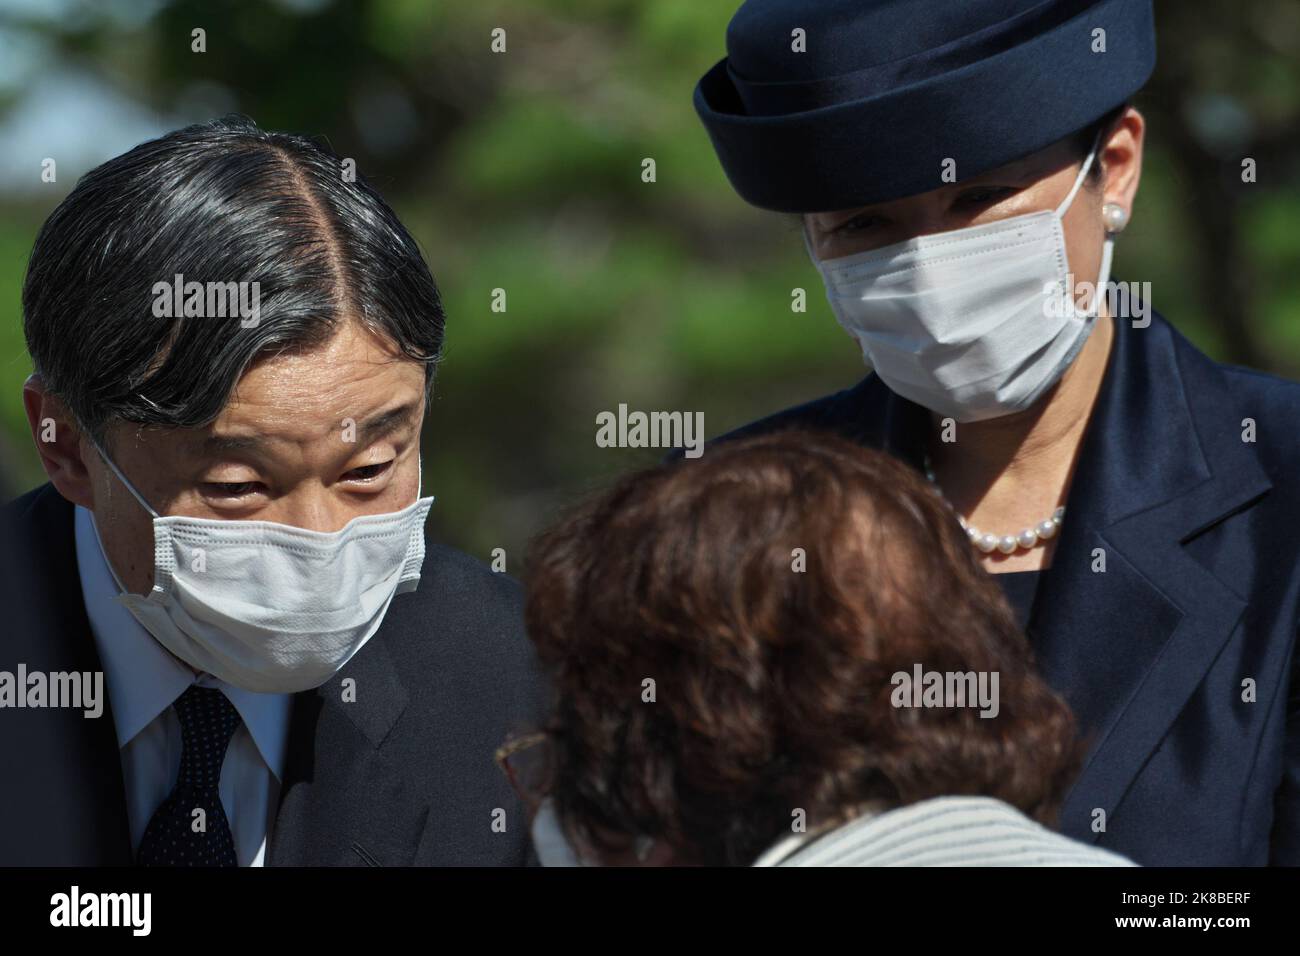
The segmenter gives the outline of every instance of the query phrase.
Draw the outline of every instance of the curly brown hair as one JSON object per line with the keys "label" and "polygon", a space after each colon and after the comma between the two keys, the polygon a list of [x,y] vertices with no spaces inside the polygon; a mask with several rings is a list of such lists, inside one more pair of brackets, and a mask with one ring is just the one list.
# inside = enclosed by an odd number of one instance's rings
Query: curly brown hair
{"label": "curly brown hair", "polygon": [[[1034,671],[1031,651],[997,585],[981,567],[949,507],[913,468],[830,434],[789,431],[711,445],[701,458],[665,464],[626,477],[535,541],[529,558],[527,629],[554,678],[556,704],[546,731],[551,766],[546,787],[563,830],[581,851],[605,862],[626,856],[639,836],[668,844],[676,861],[715,865],[746,865],[791,828],[792,814],[803,809],[809,830],[833,825],[869,801],[896,806],[944,795],[996,796],[1049,825],[1081,756],[1071,712]],[[998,673],[1001,711],[990,720],[964,707],[912,709],[892,705],[893,676],[920,664],[928,671]]]}

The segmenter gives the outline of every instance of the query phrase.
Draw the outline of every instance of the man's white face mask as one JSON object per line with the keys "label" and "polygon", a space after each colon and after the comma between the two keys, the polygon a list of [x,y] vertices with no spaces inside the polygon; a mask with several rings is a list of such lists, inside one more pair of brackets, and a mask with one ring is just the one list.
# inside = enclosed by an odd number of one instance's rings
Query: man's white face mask
{"label": "man's white face mask", "polygon": [[1061,220],[1081,187],[1096,155],[1094,144],[1068,196],[1059,207],[952,231],[922,236],[877,250],[818,261],[805,232],[805,245],[823,277],[831,305],[841,325],[860,343],[865,359],[891,391],[942,415],[963,423],[996,417],[1028,408],[1061,377],[1083,347],[1095,323],[1101,291],[1109,278],[1113,239],[1106,237],[1095,294],[1087,312],[1076,307]]}
{"label": "man's white face mask", "polygon": [[394,596],[417,587],[425,551],[423,526],[433,497],[420,498],[399,512],[358,517],[336,532],[324,533],[268,521],[225,520],[159,515],[96,443],[101,458],[153,519],[155,582],[147,597],[127,593],[113,572],[121,593],[118,599],[165,648],[192,667],[248,691],[269,693],[295,693],[322,685],[341,669],[378,629]]}

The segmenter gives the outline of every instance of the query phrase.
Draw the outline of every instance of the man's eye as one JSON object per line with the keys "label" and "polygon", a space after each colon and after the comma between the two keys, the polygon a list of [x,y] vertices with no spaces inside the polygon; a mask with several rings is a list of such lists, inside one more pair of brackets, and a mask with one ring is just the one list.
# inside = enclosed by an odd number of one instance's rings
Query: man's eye
{"label": "man's eye", "polygon": [[351,470],[344,476],[345,480],[354,481],[369,481],[380,476],[389,468],[392,463],[391,461],[363,466]]}
{"label": "man's eye", "polygon": [[203,482],[204,493],[211,497],[226,498],[239,498],[253,493],[261,487],[260,482],[252,481],[242,482]]}

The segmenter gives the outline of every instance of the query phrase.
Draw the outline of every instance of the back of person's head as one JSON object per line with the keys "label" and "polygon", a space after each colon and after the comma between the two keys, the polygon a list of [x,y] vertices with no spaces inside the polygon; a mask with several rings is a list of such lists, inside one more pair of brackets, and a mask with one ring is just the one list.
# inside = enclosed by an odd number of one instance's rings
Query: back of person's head
{"label": "back of person's head", "polygon": [[[1078,750],[1070,710],[1034,672],[1031,652],[996,584],[981,567],[950,509],[913,469],[885,455],[829,435],[789,432],[715,444],[698,460],[663,465],[629,476],[538,539],[529,562],[528,630],[555,682],[557,703],[548,730],[548,794],[561,827],[584,858],[625,860],[639,839],[669,846],[673,862],[746,865],[803,819],[810,832],[844,821],[865,804],[899,806],[942,795],[982,795],[1001,799],[1049,824],[1077,765]],[[982,717],[977,707],[896,707],[896,673],[928,672],[997,674],[1000,701],[996,717]]]}

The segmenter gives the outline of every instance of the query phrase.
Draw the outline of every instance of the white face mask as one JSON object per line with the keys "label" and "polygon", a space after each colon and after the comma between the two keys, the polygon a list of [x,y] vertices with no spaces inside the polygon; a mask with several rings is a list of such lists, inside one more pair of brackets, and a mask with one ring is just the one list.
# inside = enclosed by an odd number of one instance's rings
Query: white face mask
{"label": "white face mask", "polygon": [[356,518],[337,532],[325,533],[267,521],[218,520],[180,516],[159,516],[106,454],[96,445],[101,457],[153,519],[155,565],[153,590],[146,598],[124,592],[117,598],[164,647],[190,666],[245,690],[267,693],[294,693],[320,686],[341,669],[377,631],[394,596],[417,587],[425,551],[423,527],[433,497],[420,498],[402,511]]}
{"label": "white face mask", "polygon": [[[948,232],[928,235],[863,253],[818,262],[805,233],[805,242],[824,279],[829,301],[841,325],[858,340],[868,363],[892,391],[939,414],[966,423],[1027,409],[1062,376],[1086,342],[1095,322],[1100,294],[1091,295],[1091,307],[1086,313],[1078,309],[1071,286],[1062,218],[1082,185],[1096,154],[1094,145],[1065,201],[1057,208]],[[1102,290],[1109,277],[1113,239],[1106,237],[1096,290]]]}

